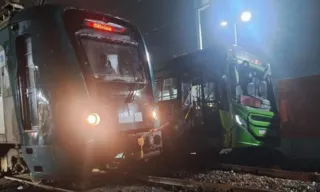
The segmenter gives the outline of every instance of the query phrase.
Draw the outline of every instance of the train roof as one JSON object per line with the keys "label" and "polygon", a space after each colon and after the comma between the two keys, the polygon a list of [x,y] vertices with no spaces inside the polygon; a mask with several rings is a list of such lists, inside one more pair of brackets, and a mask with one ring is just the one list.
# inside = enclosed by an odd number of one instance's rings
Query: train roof
{"label": "train roof", "polygon": [[77,8],[69,5],[51,4],[44,4],[46,5],[36,6],[30,7],[22,10],[14,14],[12,18],[10,19],[9,24],[12,24],[21,20],[32,19],[38,16],[39,16],[39,14],[47,13],[52,13],[61,11],[62,12],[66,10],[71,10],[71,9],[75,10],[84,11],[101,15],[108,17],[112,17],[112,18],[122,22],[129,23],[131,23],[129,21],[122,18],[105,13],[92,10],[90,10],[82,8]]}

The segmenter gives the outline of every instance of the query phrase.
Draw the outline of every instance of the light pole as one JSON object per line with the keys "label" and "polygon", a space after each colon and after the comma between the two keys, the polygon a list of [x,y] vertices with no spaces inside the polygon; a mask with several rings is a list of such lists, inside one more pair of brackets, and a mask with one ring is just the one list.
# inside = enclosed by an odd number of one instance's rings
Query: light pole
{"label": "light pole", "polygon": [[[240,16],[240,20],[243,22],[248,22],[250,21],[252,16],[251,12],[247,11],[243,12],[242,12]],[[235,22],[233,23],[234,39],[234,43],[237,47],[238,44],[238,40],[237,27],[237,22]],[[228,25],[228,22],[226,21],[221,21],[220,26],[225,27],[229,26]]]}

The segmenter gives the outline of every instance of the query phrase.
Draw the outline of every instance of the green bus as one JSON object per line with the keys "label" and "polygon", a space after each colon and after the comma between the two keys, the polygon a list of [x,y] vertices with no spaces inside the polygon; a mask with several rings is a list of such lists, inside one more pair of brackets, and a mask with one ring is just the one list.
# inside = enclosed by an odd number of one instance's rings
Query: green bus
{"label": "green bus", "polygon": [[171,60],[160,70],[156,71],[157,95],[161,124],[169,123],[168,129],[163,130],[164,150],[175,148],[179,150],[186,148],[190,151],[196,151],[216,149],[220,151],[224,149],[261,147],[274,148],[280,145],[280,123],[277,110],[271,76],[270,64],[262,63],[248,58],[249,53],[245,52],[241,47],[233,47],[231,50],[224,47],[216,46],[201,50],[175,58]]}

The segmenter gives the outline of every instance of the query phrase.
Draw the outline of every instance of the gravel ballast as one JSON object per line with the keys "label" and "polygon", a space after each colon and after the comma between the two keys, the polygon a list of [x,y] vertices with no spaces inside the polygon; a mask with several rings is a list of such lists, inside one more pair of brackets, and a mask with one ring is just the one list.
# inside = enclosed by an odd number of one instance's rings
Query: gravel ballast
{"label": "gravel ballast", "polygon": [[241,187],[245,187],[259,189],[264,189],[273,191],[290,192],[315,192],[320,191],[320,183],[291,180],[285,179],[275,178],[264,176],[258,176],[250,174],[236,173],[232,171],[227,171],[213,170],[215,171],[210,171],[203,173],[193,173],[183,172],[176,175],[180,178],[184,178],[188,180],[194,180],[204,182],[216,183],[221,184],[230,184],[234,186]]}

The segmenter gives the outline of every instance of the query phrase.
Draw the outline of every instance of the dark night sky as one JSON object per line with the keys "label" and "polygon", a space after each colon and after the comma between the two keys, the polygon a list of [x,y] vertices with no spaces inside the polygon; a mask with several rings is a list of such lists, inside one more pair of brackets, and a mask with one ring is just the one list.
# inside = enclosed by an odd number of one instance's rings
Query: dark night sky
{"label": "dark night sky", "polygon": [[[253,13],[253,19],[248,26],[239,26],[239,44],[243,47],[263,53],[271,59],[274,74],[277,79],[309,75],[320,73],[320,37],[319,39],[320,31],[320,0],[215,0],[216,12],[212,15],[213,21],[218,21],[222,18],[226,18],[244,8],[249,8]],[[164,60],[183,53],[193,51],[196,46],[196,38],[195,17],[193,0],[86,0],[48,0],[48,3],[63,3],[111,13],[125,18],[130,20],[138,26],[144,34],[154,62]],[[30,4],[31,0],[21,0],[25,4]]]}

